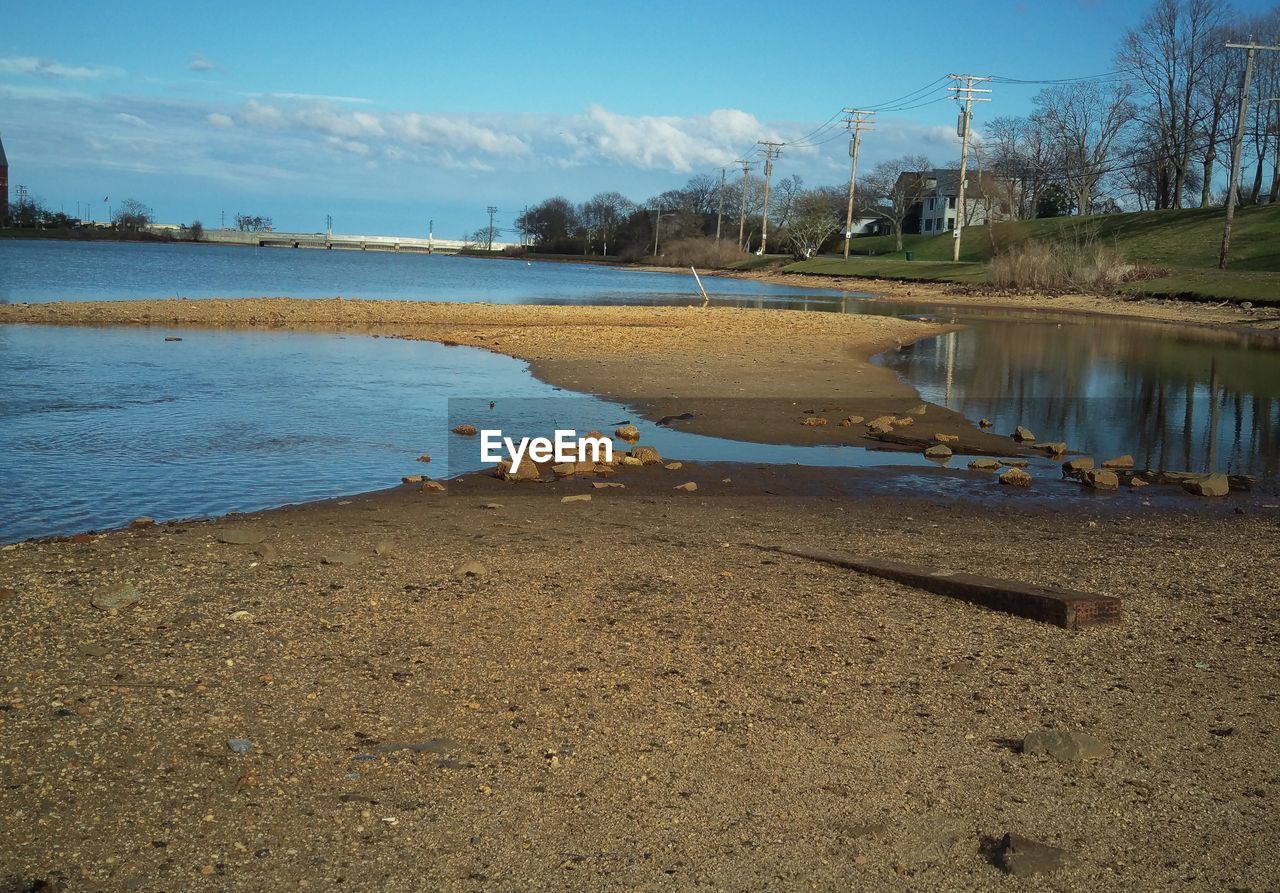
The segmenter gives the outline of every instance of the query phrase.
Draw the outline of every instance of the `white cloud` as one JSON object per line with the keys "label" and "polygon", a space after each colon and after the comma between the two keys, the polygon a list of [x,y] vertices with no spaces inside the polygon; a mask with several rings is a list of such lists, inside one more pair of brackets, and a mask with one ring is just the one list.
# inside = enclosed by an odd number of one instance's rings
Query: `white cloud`
{"label": "white cloud", "polygon": [[190,71],[203,72],[210,71],[216,67],[214,63],[200,54],[196,54],[192,58],[187,67]]}
{"label": "white cloud", "polygon": [[570,135],[579,161],[604,160],[645,170],[667,170],[680,173],[728,163],[759,139],[779,140],[778,133],[748,113],[732,109],[715,110],[705,116],[684,117],[664,116],[630,117],[616,114],[598,105],[588,107],[586,115],[570,120],[568,127],[579,132]]}
{"label": "white cloud", "polygon": [[215,112],[207,115],[206,119],[208,123],[215,127],[223,129],[231,128],[235,127],[234,119],[223,113]]}
{"label": "white cloud", "polygon": [[367,142],[376,141],[404,147],[432,148],[453,153],[479,152],[487,155],[515,157],[527,153],[529,146],[519,137],[485,125],[467,116],[450,116],[415,113],[379,113],[364,111],[350,111],[315,102],[300,104],[269,104],[251,98],[240,117],[242,122],[251,126],[280,131],[291,131],[301,136],[314,135],[359,143],[368,150]]}
{"label": "white cloud", "polygon": [[354,104],[359,105],[372,104],[373,100],[361,97],[340,96],[319,94],[297,93],[286,93],[244,94],[254,98],[262,98],[292,101],[317,102],[343,104]]}
{"label": "white cloud", "polygon": [[151,127],[145,120],[133,114],[121,112],[114,115],[115,119],[123,123],[136,127],[145,128]]}
{"label": "white cloud", "polygon": [[53,60],[22,56],[0,57],[0,73],[31,75],[52,78],[95,78],[119,74],[119,70],[114,68],[67,65]]}

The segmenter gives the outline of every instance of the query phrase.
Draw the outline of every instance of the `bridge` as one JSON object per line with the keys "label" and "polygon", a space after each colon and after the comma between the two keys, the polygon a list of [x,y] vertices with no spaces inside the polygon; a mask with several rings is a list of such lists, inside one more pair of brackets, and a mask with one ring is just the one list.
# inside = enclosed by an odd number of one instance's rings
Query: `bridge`
{"label": "bridge", "polygon": [[[273,231],[249,232],[232,229],[205,229],[201,241],[218,244],[231,244],[261,247],[332,250],[344,250],[455,254],[466,248],[479,248],[476,244],[457,240],[404,236],[360,235],[324,233],[298,233]],[[161,225],[147,228],[154,231],[182,237],[180,228]],[[502,242],[494,240],[493,250],[516,247],[516,243]]]}

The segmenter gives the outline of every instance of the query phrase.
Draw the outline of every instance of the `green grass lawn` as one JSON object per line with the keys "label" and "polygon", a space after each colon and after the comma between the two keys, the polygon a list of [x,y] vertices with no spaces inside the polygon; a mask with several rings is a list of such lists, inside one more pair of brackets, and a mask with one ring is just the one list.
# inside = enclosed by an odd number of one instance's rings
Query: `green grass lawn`
{"label": "green grass lawn", "polygon": [[[960,264],[952,263],[952,235],[904,235],[904,252],[897,252],[894,237],[859,237],[851,244],[857,255],[848,259],[823,257],[785,267],[788,272],[913,280],[976,283],[986,282],[985,266],[996,249],[1029,240],[1050,242],[1092,239],[1116,249],[1127,261],[1168,268],[1168,275],[1131,284],[1127,290],[1133,293],[1204,300],[1250,300],[1257,304],[1280,304],[1280,205],[1240,208],[1233,228],[1230,270],[1219,271],[1217,264],[1224,215],[1221,208],[1142,212],[1081,218],[1067,217],[995,224],[994,233],[986,225],[965,228]],[[906,251],[912,252],[915,261],[905,261]]]}
{"label": "green grass lawn", "polygon": [[[961,262],[989,262],[996,247],[1011,246],[1026,240],[1046,241],[1095,239],[1116,249],[1130,261],[1164,266],[1216,268],[1222,233],[1223,211],[1219,208],[1140,212],[1125,214],[1051,218],[995,224],[994,233],[986,226],[967,227],[963,232]],[[1280,271],[1280,205],[1239,208],[1233,229],[1230,267],[1235,270]],[[938,235],[904,235],[904,250],[912,252],[918,261],[951,261],[953,236],[946,233]],[[892,236],[856,238],[851,244],[854,252],[882,257],[902,257]]]}

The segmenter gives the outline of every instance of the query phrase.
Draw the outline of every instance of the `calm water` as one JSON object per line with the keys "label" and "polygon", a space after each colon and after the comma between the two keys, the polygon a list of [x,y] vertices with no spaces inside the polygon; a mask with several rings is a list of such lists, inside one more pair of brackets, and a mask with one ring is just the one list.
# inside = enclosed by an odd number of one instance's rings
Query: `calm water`
{"label": "calm water", "polygon": [[[500,428],[509,436],[548,436],[549,426],[608,431],[630,418],[662,453],[687,459],[860,466],[931,466],[923,457],[846,448],[824,449],[734,443],[658,427],[629,415],[624,407],[588,396],[569,395],[531,377],[524,362],[477,349],[356,335],[0,326],[0,542],[120,525],[142,514],[163,519],[259,509],[392,486],[402,475],[423,473],[442,478],[484,467],[478,438],[460,438],[447,433],[459,421]],[[433,456],[428,466],[416,461],[423,452]],[[162,340],[175,333],[182,342]]]}
{"label": "calm water", "polygon": [[[179,343],[163,342],[164,330],[13,327],[0,331],[0,540],[120,524],[141,513],[163,518],[246,510],[378,488],[425,469],[413,460],[423,451],[434,455],[429,474],[438,478],[481,467],[474,440],[460,454],[448,432],[450,408],[465,405],[469,422],[496,399],[492,420],[505,430],[544,435],[548,417],[573,428],[606,430],[629,414],[625,407],[566,394],[534,380],[519,361],[475,350],[360,336],[192,331]],[[1000,433],[1025,424],[1039,436],[1100,457],[1132,452],[1140,466],[1280,476],[1280,355],[1272,338],[1121,320],[971,310],[957,313],[835,292],[815,292],[708,277],[717,303],[898,316],[936,313],[965,324],[963,331],[924,341],[879,358],[931,401],[995,423]],[[570,264],[501,262],[440,256],[205,247],[0,241],[0,298],[24,300],[275,294],[562,303],[681,303],[690,299],[691,277]],[[823,465],[923,465],[921,457],[844,448],[791,448],[726,442],[643,425],[646,440],[673,457]]]}
{"label": "calm water", "polygon": [[1138,466],[1171,470],[1218,471],[1270,477],[1280,475],[1280,346],[1276,338],[1159,324],[1088,318],[1057,319],[1022,313],[1018,319],[972,312],[957,317],[967,329],[914,344],[877,358],[918,389],[925,400],[963,412],[970,420],[991,419],[997,432],[1008,433],[1021,423],[1043,441],[1059,440],[1099,458],[1132,453]]}
{"label": "calm water", "polygon": [[[407,253],[339,251],[180,244],[144,244],[19,240],[0,240],[0,303],[126,299],[288,296],[302,298],[357,298],[506,303],[663,304],[702,301],[692,275],[642,271],[598,265],[532,262]],[[769,306],[828,307],[842,292],[792,288],[757,282],[712,277],[703,282],[718,304],[763,307]]]}

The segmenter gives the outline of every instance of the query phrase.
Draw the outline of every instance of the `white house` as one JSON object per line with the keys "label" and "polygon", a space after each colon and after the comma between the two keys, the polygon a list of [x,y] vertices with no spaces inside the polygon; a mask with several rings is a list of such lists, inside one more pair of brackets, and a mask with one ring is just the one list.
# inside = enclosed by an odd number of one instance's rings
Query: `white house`
{"label": "white house", "polygon": [[[904,173],[902,177],[923,177],[924,187],[921,199],[908,213],[903,224],[903,232],[925,234],[941,233],[953,230],[956,224],[959,180],[959,169],[935,169],[927,171]],[[999,221],[1010,218],[1003,208],[1011,196],[1011,184],[987,173],[970,171],[966,176],[966,188],[965,203],[968,210],[963,222],[966,227],[982,225],[991,220]]]}

